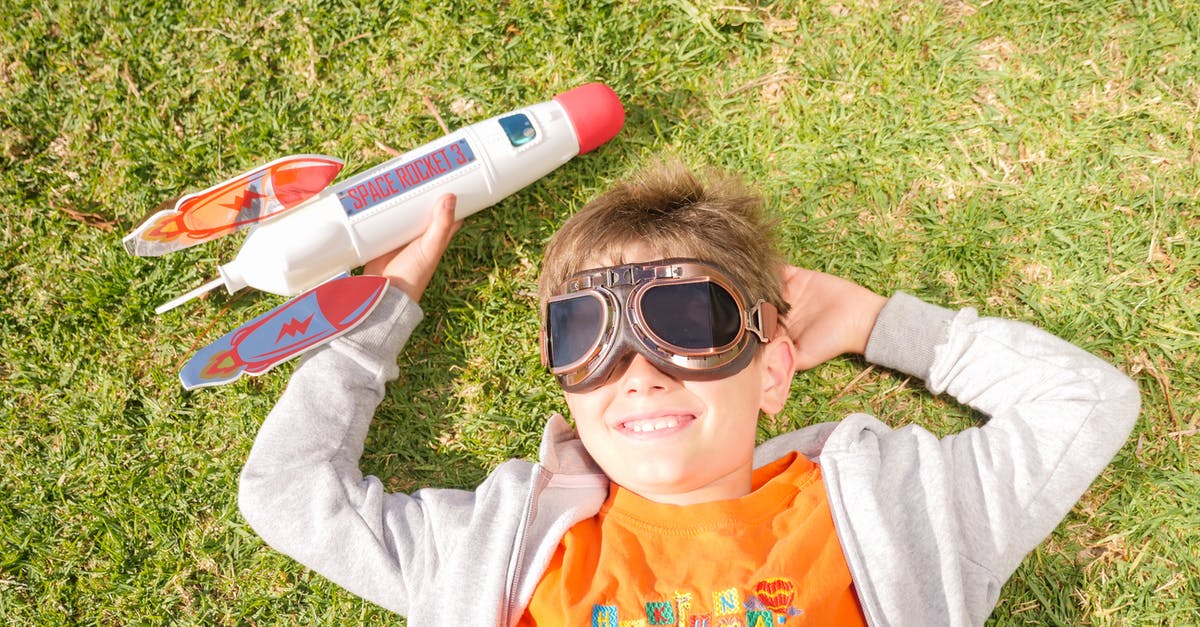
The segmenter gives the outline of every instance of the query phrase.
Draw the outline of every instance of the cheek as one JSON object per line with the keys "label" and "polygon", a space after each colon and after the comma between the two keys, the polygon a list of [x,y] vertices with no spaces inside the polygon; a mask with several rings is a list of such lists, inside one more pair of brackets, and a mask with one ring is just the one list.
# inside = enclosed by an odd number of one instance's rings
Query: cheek
{"label": "cheek", "polygon": [[601,463],[608,458],[608,454],[611,450],[607,444],[609,437],[604,426],[603,411],[603,402],[595,397],[593,393],[587,394],[566,394],[567,405],[579,436],[585,448],[594,459]]}
{"label": "cheek", "polygon": [[756,414],[760,403],[762,379],[754,369],[757,365],[756,361],[740,372],[729,378],[705,382],[694,382],[691,386],[693,393],[705,399],[709,406],[723,413],[729,411],[751,411]]}
{"label": "cheek", "polygon": [[565,400],[569,410],[573,417],[582,410],[583,401],[581,395],[564,392]]}
{"label": "cheek", "polygon": [[595,392],[583,394],[565,393],[565,399],[572,418],[580,431],[590,431],[592,427],[600,421],[603,413],[603,402]]}

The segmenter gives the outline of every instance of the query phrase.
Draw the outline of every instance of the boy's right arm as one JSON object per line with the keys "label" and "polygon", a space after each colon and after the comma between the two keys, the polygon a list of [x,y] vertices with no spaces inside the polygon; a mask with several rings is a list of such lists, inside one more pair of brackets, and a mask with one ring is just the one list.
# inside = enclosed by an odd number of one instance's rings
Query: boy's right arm
{"label": "boy's right arm", "polygon": [[436,566],[439,545],[467,517],[473,505],[474,493],[448,490],[425,490],[411,496],[387,493],[378,478],[363,475],[358,466],[367,432],[387,382],[397,377],[396,355],[423,316],[417,302],[458,224],[453,221],[454,197],[447,197],[424,236],[400,250],[369,263],[366,271],[389,276],[394,286],[364,324],[334,342],[307,355],[296,370],[284,394],[264,422],[242,472],[238,502],[244,517],[267,543],[351,591],[390,610],[405,614]]}

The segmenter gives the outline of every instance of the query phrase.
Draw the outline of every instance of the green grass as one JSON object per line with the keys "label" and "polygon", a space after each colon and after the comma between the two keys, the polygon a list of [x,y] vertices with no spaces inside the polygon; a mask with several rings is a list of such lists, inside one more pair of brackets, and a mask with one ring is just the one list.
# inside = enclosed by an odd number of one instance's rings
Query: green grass
{"label": "green grass", "polygon": [[[1005,585],[992,625],[1194,624],[1200,620],[1200,490],[1197,444],[1200,336],[1200,152],[1195,135],[1200,103],[1200,2],[882,0],[756,4],[688,1],[486,3],[195,3],[17,2],[0,7],[0,616],[5,624],[330,624],[398,622],[264,546],[235,510],[236,478],[260,422],[285,385],[291,366],[223,388],[184,393],[174,377],[192,349],[281,300],[265,294],[216,295],[156,318],[152,307],[205,280],[238,249],[236,238],[152,261],[128,257],[119,240],[161,201],[289,153],[312,152],[342,156],[352,173],[442,134],[425,98],[453,128],[596,79],[613,85],[628,106],[627,126],[613,144],[573,162],[471,222],[457,238],[424,301],[429,316],[400,360],[405,373],[381,408],[363,465],[397,490],[429,485],[470,486],[504,458],[534,455],[542,421],[564,404],[537,362],[533,286],[544,242],[562,220],[608,184],[662,155],[737,170],[764,193],[786,230],[782,241],[793,262],[844,275],[884,294],[900,288],[938,303],[1031,321],[1109,359],[1140,382],[1145,408],[1129,443],[1064,522]],[[762,424],[763,436],[866,409],[895,425],[915,420],[942,434],[969,425],[971,414],[907,381],[841,358],[798,378],[788,411]]]}

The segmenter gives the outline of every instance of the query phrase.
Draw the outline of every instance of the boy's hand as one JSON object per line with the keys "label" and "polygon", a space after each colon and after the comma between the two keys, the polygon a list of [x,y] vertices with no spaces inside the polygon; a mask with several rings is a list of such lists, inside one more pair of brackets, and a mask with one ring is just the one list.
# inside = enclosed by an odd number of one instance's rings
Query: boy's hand
{"label": "boy's hand", "polygon": [[432,213],[431,221],[422,235],[409,243],[366,263],[364,267],[364,273],[387,277],[391,284],[399,288],[415,301],[419,301],[452,237],[464,223],[454,220],[456,196],[449,194],[440,198]]}
{"label": "boy's hand", "polygon": [[796,348],[796,370],[806,370],[844,353],[863,353],[877,317],[887,299],[855,283],[832,275],[787,265],[782,272],[784,283],[784,298],[793,307],[783,322]]}

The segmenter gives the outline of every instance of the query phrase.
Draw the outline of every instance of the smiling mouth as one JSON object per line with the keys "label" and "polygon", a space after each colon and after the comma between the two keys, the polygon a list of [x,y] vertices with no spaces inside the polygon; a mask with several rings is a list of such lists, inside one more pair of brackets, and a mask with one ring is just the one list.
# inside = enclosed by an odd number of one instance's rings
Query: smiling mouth
{"label": "smiling mouth", "polygon": [[619,427],[623,431],[635,434],[644,435],[659,433],[665,433],[685,425],[694,420],[694,416],[673,415],[652,418],[634,419],[620,423]]}

